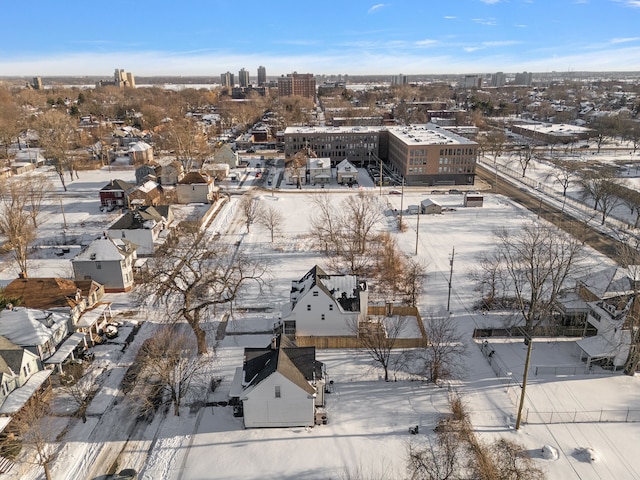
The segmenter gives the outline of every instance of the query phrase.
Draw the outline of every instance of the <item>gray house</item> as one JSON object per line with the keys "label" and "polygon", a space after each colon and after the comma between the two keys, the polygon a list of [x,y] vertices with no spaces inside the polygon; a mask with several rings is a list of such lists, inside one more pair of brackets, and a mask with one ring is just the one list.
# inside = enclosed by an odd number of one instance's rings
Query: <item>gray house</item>
{"label": "gray house", "polygon": [[131,241],[110,238],[106,235],[94,241],[73,259],[72,263],[76,280],[84,280],[91,279],[103,285],[106,292],[126,292],[131,290],[134,284],[133,267],[136,257],[135,245]]}

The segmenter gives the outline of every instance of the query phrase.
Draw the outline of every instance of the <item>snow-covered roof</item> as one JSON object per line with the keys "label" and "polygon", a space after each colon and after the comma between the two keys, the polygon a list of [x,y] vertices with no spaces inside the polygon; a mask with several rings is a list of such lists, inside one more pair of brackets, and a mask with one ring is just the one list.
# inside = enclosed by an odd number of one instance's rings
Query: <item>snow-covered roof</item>
{"label": "snow-covered roof", "polygon": [[72,261],[119,261],[124,259],[132,253],[129,251],[133,248],[130,242],[124,242],[106,237],[102,237],[95,240],[76,256]]}
{"label": "snow-covered roof", "polygon": [[85,334],[80,332],[74,333],[61,344],[57,349],[55,353],[44,362],[46,364],[53,364],[53,365],[62,363],[75,349],[85,338]]}
{"label": "snow-covered roof", "polygon": [[129,149],[128,152],[143,152],[151,149],[152,147],[148,144],[147,143],[142,141],[138,141],[133,143],[129,145]]}
{"label": "snow-covered roof", "polygon": [[337,171],[340,172],[348,171],[349,172],[357,172],[357,168],[350,162],[345,157],[345,159],[338,163],[336,167]]}
{"label": "snow-covered roof", "polygon": [[50,369],[46,369],[37,372],[32,375],[23,386],[13,391],[8,395],[0,408],[0,415],[9,415],[17,413],[22,408],[49,377],[54,371]]}
{"label": "snow-covered roof", "polygon": [[38,346],[47,342],[57,330],[64,327],[67,323],[69,318],[68,314],[59,313],[22,307],[13,307],[15,308],[0,310],[0,335],[4,336],[16,345],[25,346]]}

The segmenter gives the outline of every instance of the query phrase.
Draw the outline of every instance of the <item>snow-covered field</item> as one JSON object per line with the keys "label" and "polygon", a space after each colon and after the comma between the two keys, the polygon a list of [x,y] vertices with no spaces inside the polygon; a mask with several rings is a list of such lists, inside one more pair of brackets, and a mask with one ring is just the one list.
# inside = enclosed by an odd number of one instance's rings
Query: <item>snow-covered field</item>
{"label": "snow-covered field", "polygon": [[[93,363],[107,370],[108,379],[94,401],[87,424],[72,422],[53,469],[56,479],[76,479],[100,462],[99,447],[122,450],[119,468],[136,467],[142,479],[340,479],[360,471],[361,478],[406,479],[405,461],[408,442],[427,442],[439,415],[448,411],[449,390],[420,382],[409,372],[397,371],[395,383],[380,381],[381,372],[364,353],[351,350],[319,350],[318,359],[326,363],[329,378],[334,381],[333,392],[327,395],[328,424],[312,428],[244,429],[229,407],[207,407],[192,413],[186,406],[180,417],[158,415],[148,427],[135,429],[130,443],[120,415],[127,415],[126,400],[117,390],[125,365],[133,360],[136,344],[122,353],[116,344]],[[498,228],[518,229],[525,222],[540,221],[510,199],[487,193],[483,208],[463,208],[461,195],[431,195],[427,190],[405,189],[403,208],[429,197],[450,210],[441,215],[419,216],[404,215],[407,230],[397,234],[395,211],[400,208],[401,196],[385,194],[377,196],[386,214],[378,229],[393,231],[402,250],[426,263],[428,276],[419,306],[423,318],[441,314],[446,310],[450,267],[453,254],[453,275],[450,312],[468,342],[464,377],[449,387],[463,397],[478,436],[486,442],[503,435],[523,443],[551,479],[640,479],[640,458],[633,455],[640,439],[640,423],[525,423],[517,433],[515,427],[517,387],[524,365],[524,347],[518,342],[491,342],[508,375],[499,378],[471,335],[474,328],[493,321],[472,308],[478,297],[469,274],[480,253],[493,248],[493,231]],[[271,244],[269,232],[256,224],[248,234],[239,219],[236,196],[223,208],[209,228],[220,235],[220,241],[240,242],[240,248],[269,262],[269,279],[263,293],[251,288],[236,305],[224,339],[218,344],[215,374],[224,380],[208,400],[226,400],[235,367],[241,365],[244,346],[264,346],[271,340],[267,332],[287,300],[291,281],[300,278],[315,264],[325,265],[325,258],[313,249],[308,234],[312,192],[288,190],[259,192],[260,201],[274,205],[286,215],[282,234]],[[586,375],[530,375],[526,404],[527,413],[557,411],[640,410],[640,379],[609,373]],[[117,216],[99,211],[98,190],[111,179],[133,180],[133,171],[102,171],[80,172],[80,179],[69,183],[69,193],[59,193],[68,227],[65,235],[84,241],[98,235]],[[533,365],[579,365],[573,340],[554,342],[536,341],[532,361]],[[36,250],[30,268],[31,276],[71,276],[70,259],[80,248],[74,247],[63,258],[55,255],[56,248]],[[51,199],[39,236],[50,245],[62,238],[63,218],[58,198]],[[141,312],[128,319],[146,321],[135,342],[154,332],[154,312]],[[0,478],[43,479],[40,469],[17,469]],[[109,295],[115,314],[130,310],[127,294]],[[7,256],[0,267],[0,285],[15,278],[16,270]],[[560,451],[559,460],[545,460],[538,452],[547,443]],[[597,462],[587,461],[576,449],[590,447],[600,456]],[[354,190],[328,189],[338,202],[354,194]],[[610,261],[592,252],[593,263],[606,264]],[[420,425],[420,436],[408,435],[409,426]],[[213,332],[220,318],[213,318],[208,330]]]}

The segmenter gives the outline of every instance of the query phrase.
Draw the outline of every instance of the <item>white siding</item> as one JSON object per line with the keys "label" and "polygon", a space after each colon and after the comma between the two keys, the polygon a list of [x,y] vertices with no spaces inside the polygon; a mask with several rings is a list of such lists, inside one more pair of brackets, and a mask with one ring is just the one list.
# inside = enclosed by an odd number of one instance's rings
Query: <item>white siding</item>
{"label": "white siding", "polygon": [[[341,312],[340,308],[333,298],[330,297],[321,289],[316,284],[312,289],[299,299],[292,313],[293,318],[296,322],[296,334],[300,336],[353,336],[353,326],[359,316],[358,312]],[[314,292],[318,292],[318,296],[314,296]],[[324,320],[321,319],[324,314]]]}
{"label": "white siding", "polygon": [[[313,397],[279,373],[275,372],[259,384],[245,392],[243,400],[244,422],[246,428],[269,427],[314,426],[315,405]],[[275,397],[276,386],[280,386],[280,398]]]}

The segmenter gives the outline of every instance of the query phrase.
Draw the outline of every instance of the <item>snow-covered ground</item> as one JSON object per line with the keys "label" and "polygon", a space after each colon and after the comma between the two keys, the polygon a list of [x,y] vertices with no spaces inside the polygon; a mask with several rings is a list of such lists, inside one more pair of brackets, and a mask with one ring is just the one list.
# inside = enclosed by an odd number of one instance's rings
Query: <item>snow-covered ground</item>
{"label": "snow-covered ground", "polygon": [[[207,407],[191,413],[186,406],[179,417],[157,415],[151,424],[130,426],[131,407],[117,386],[142,339],[152,334],[156,325],[154,312],[132,312],[127,294],[107,295],[115,314],[130,322],[145,322],[134,342],[123,353],[121,344],[106,345],[92,366],[103,370],[105,382],[90,408],[87,424],[61,416],[70,425],[53,468],[55,479],[99,478],[108,451],[120,452],[119,468],[136,467],[142,479],[339,479],[360,471],[362,478],[406,478],[405,463],[408,442],[427,442],[439,415],[448,412],[449,390],[418,381],[413,371],[400,370],[393,375],[397,382],[380,381],[382,373],[364,353],[351,350],[318,350],[318,359],[326,363],[329,378],[334,381],[333,392],[327,395],[328,424],[312,428],[244,429],[229,407]],[[405,189],[403,207],[429,197],[448,209],[443,215],[420,216],[404,215],[407,230],[398,234],[395,210],[400,210],[401,197],[384,193],[376,196],[386,214],[377,228],[394,232],[401,250],[424,261],[428,275],[419,306],[423,318],[444,313],[447,304],[449,275],[453,256],[453,275],[450,312],[468,342],[464,377],[450,387],[462,395],[478,435],[487,442],[503,435],[523,443],[551,479],[640,479],[640,459],[633,454],[640,438],[640,423],[526,423],[515,432],[516,403],[524,361],[524,347],[519,342],[490,342],[504,368],[499,378],[471,335],[473,329],[501,319],[472,310],[478,296],[469,274],[479,255],[494,247],[493,232],[498,228],[518,229],[526,222],[539,221],[529,211],[505,197],[486,194],[483,208],[464,208],[462,195],[432,195],[429,190]],[[218,344],[214,372],[224,380],[208,400],[226,401],[235,368],[241,365],[244,346],[266,346],[271,338],[267,333],[288,298],[291,281],[301,278],[314,264],[326,265],[325,258],[313,248],[308,232],[312,192],[285,189],[258,193],[259,201],[278,207],[286,216],[282,232],[272,244],[269,232],[256,224],[248,234],[239,217],[237,196],[233,196],[209,227],[212,232],[220,233],[219,241],[240,242],[240,248],[269,262],[269,276],[265,290],[249,289],[237,303],[228,324],[226,337]],[[640,379],[607,372],[585,375],[530,375],[525,408],[530,419],[537,413],[610,410],[640,410]],[[83,242],[100,233],[117,216],[99,211],[98,190],[111,179],[133,180],[133,171],[80,172],[80,179],[69,183],[69,193],[59,192],[67,225],[66,235]],[[533,365],[579,365],[575,342],[566,340],[555,342],[535,341]],[[55,247],[36,250],[30,266],[30,276],[71,276],[70,260],[79,247],[58,258]],[[53,244],[62,238],[63,218],[58,198],[51,198],[40,234],[43,243]],[[0,478],[43,479],[40,469],[16,469]],[[17,271],[7,256],[0,267],[0,285],[14,279]],[[558,460],[545,460],[538,452],[548,443],[560,451]],[[327,188],[337,203],[355,193],[352,189]],[[587,461],[576,449],[590,447],[600,456],[597,462]],[[592,251],[593,264],[609,264],[609,260]],[[408,435],[408,427],[420,425],[420,435]],[[213,333],[220,317],[216,316],[206,328]],[[61,413],[69,406],[61,399],[57,405]],[[58,191],[59,180],[51,178]]]}

